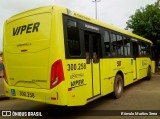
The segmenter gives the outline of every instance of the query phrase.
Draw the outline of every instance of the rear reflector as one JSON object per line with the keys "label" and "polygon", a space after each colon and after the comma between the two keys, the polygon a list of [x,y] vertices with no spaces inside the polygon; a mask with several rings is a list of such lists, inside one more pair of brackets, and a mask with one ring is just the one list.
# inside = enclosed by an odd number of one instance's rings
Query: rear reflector
{"label": "rear reflector", "polygon": [[51,97],[51,100],[56,100],[56,97]]}
{"label": "rear reflector", "polygon": [[58,91],[56,94],[56,97],[51,97],[51,100],[58,100]]}

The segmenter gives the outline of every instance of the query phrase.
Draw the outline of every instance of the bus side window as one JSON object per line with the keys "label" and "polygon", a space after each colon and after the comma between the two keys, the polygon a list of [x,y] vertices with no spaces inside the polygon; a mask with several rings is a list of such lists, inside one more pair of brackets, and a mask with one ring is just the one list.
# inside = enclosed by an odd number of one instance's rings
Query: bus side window
{"label": "bus side window", "polygon": [[150,44],[143,41],[141,41],[139,47],[140,56],[141,56],[145,57],[150,55]]}
{"label": "bus side window", "polygon": [[98,63],[99,62],[100,54],[99,47],[100,49],[99,42],[100,38],[99,35],[93,35],[93,63]]}
{"label": "bus side window", "polygon": [[104,43],[104,46],[105,50],[104,48],[105,52],[106,57],[107,56],[111,56],[110,47],[110,42],[109,35],[108,31],[104,31],[104,41],[103,39]]}
{"label": "bus side window", "polygon": [[137,42],[133,42],[132,40],[132,54],[134,59],[137,59],[135,58],[139,57],[139,54],[138,47],[139,49],[138,44]]}
{"label": "bus side window", "polygon": [[89,64],[90,64],[90,59],[89,52],[86,52],[85,56],[86,54],[86,63]]}
{"label": "bus side window", "polygon": [[111,36],[111,46],[112,56],[116,57],[117,55],[117,45],[116,34],[112,33]]}
{"label": "bus side window", "polygon": [[146,43],[146,55],[149,56],[150,56],[151,52],[151,47],[149,43]]}
{"label": "bus side window", "polygon": [[85,50],[86,54],[85,52],[86,58],[86,63],[89,64],[90,64],[90,60],[89,47],[89,36],[90,35],[86,34],[84,36],[85,41],[84,39],[85,43]]}
{"label": "bus side window", "polygon": [[146,46],[145,42],[141,42],[141,48],[142,56],[146,56]]}
{"label": "bus side window", "polygon": [[98,56],[96,52],[93,52],[93,63],[98,63],[99,61]]}
{"label": "bus side window", "polygon": [[141,50],[141,43],[139,42],[138,48],[139,52],[139,56],[142,57],[142,53],[143,54]]}
{"label": "bus side window", "polygon": [[124,55],[123,50],[123,39],[121,35],[117,35],[117,55],[119,56],[123,56]]}
{"label": "bus side window", "polygon": [[130,38],[126,37],[123,37],[124,43],[124,54],[126,57],[131,55],[131,47]]}
{"label": "bus side window", "polygon": [[78,23],[74,21],[70,20],[68,20],[67,25],[67,33],[68,39],[67,37],[68,45],[69,55],[72,56],[80,56],[81,54],[80,41],[79,32]]}

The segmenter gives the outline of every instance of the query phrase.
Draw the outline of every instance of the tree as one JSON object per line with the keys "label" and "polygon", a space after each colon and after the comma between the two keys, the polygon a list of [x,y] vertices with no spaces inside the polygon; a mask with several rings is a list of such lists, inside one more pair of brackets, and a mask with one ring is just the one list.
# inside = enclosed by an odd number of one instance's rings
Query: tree
{"label": "tree", "polygon": [[128,28],[132,29],[135,34],[139,35],[151,40],[154,44],[157,43],[158,40],[160,40],[160,11],[159,0],[154,4],[148,5],[147,4],[146,8],[143,8],[143,7],[137,10],[136,11],[134,15],[130,16],[130,18],[127,23],[127,28]]}
{"label": "tree", "polygon": [[[156,51],[155,55],[155,59],[158,59],[159,57],[160,51],[159,53],[160,49],[160,0],[156,0],[158,1],[153,4],[149,5],[148,4],[145,8],[141,7],[141,8],[136,10],[135,14],[130,16],[129,20],[127,22],[127,29],[129,28],[133,30],[133,34],[134,33],[141,36],[146,38],[152,41],[155,47]],[[156,61],[157,63],[159,62],[157,61]]]}

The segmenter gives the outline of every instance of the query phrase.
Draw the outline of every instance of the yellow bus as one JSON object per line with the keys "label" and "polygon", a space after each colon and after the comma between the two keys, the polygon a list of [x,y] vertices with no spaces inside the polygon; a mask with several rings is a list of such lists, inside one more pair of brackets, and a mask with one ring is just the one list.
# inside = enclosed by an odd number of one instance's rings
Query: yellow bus
{"label": "yellow bus", "polygon": [[55,105],[72,106],[84,105],[94,100],[107,94],[112,93],[115,98],[120,98],[123,92],[123,87],[124,87],[143,78],[151,79],[151,73],[154,72],[154,61],[151,60],[151,49],[152,43],[151,41],[136,35],[108,24],[106,24],[81,14],[69,9],[57,6],[46,6],[21,13],[12,17],[5,22],[4,29],[3,56],[3,60],[5,72],[4,81],[5,95],[9,97],[24,99],[42,102]]}

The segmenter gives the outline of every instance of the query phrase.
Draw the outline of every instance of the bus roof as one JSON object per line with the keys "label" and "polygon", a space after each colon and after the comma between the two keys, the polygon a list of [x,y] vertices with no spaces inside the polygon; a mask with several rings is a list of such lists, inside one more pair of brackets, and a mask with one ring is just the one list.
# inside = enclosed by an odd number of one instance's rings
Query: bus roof
{"label": "bus roof", "polygon": [[40,13],[47,12],[52,12],[54,10],[59,11],[59,13],[67,14],[67,15],[83,20],[99,26],[115,31],[117,31],[118,32],[132,37],[135,38],[142,40],[143,40],[152,44],[152,42],[151,41],[147,39],[132,33],[133,32],[130,32],[126,30],[121,29],[113,25],[105,23],[95,19],[79,13],[73,10],[68,9],[64,7],[58,6],[44,6],[46,7],[41,7],[33,9],[23,12],[20,13],[11,17],[11,18],[6,21],[7,23],[10,22],[11,22],[17,19],[22,18],[26,16],[27,16]]}

